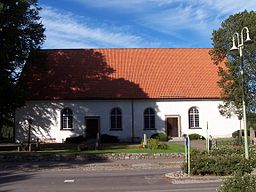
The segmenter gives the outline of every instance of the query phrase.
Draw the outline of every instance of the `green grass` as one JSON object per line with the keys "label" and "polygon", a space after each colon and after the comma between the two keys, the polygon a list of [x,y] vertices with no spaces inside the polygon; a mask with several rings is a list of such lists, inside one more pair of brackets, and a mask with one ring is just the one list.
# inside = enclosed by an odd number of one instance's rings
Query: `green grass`
{"label": "green grass", "polygon": [[10,154],[27,155],[31,154],[36,155],[41,155],[60,154],[68,154],[72,155],[79,154],[103,154],[122,153],[145,153],[149,154],[158,153],[184,153],[184,145],[174,144],[169,144],[167,148],[168,149],[162,149],[152,150],[148,149],[140,148],[140,145],[113,145],[107,144],[109,145],[103,145],[101,149],[97,150],[86,150],[80,151],[72,149],[57,150],[51,149],[46,149],[42,151],[32,152],[27,152],[7,151],[0,151],[0,154]]}

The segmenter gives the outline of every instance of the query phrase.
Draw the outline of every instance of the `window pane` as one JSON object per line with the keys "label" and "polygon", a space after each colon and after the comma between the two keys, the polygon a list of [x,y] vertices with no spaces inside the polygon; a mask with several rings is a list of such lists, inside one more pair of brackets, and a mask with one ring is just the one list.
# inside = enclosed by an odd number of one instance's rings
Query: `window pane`
{"label": "window pane", "polygon": [[149,110],[149,114],[152,115],[154,115],[154,111],[151,107]]}
{"label": "window pane", "polygon": [[115,121],[115,116],[111,116],[111,129],[115,129],[116,128]]}
{"label": "window pane", "polygon": [[62,126],[62,128],[67,128],[67,117],[63,117]]}
{"label": "window pane", "polygon": [[199,115],[195,115],[195,127],[199,127]]}
{"label": "window pane", "polygon": [[199,126],[199,110],[196,108],[194,107],[190,109],[189,112],[189,128],[198,128]]}
{"label": "window pane", "polygon": [[117,116],[117,128],[121,129],[122,128],[122,124],[121,126],[122,123],[121,120],[121,116]]}
{"label": "window pane", "polygon": [[73,128],[72,124],[73,126],[73,120],[72,116],[69,116],[68,119],[68,128],[72,129]]}
{"label": "window pane", "polygon": [[117,115],[121,115],[121,110],[117,108],[116,109],[116,113]]}
{"label": "window pane", "polygon": [[73,127],[73,114],[71,109],[67,108],[66,108],[62,110],[61,118],[62,125],[61,129],[72,129]]}
{"label": "window pane", "polygon": [[144,116],[144,129],[148,129],[149,127],[149,117],[148,116]]}
{"label": "window pane", "polygon": [[150,128],[153,129],[155,128],[155,118],[156,117],[152,116],[150,118]]}
{"label": "window pane", "polygon": [[111,114],[110,122],[111,120],[111,129],[122,129],[122,113],[120,109],[118,108],[113,108],[111,111],[110,116]]}

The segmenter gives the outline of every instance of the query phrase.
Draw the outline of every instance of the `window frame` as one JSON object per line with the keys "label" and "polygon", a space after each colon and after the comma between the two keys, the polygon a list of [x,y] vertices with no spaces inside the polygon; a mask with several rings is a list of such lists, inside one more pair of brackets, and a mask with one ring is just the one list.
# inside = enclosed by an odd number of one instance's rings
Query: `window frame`
{"label": "window frame", "polygon": [[155,121],[155,109],[150,107],[149,107],[145,109],[143,115],[144,126],[144,130],[156,130]]}
{"label": "window frame", "polygon": [[188,117],[189,129],[201,129],[200,124],[200,113],[198,107],[191,107],[188,111]]}
{"label": "window frame", "polygon": [[[61,125],[60,130],[72,130],[74,129],[73,120],[74,119],[73,116],[73,111],[69,108],[63,108],[61,111]],[[71,123],[71,127],[69,127],[70,125]],[[64,121],[65,121],[67,122],[64,123]],[[65,127],[64,126],[65,123]]]}
{"label": "window frame", "polygon": [[[122,112],[121,108],[117,107],[115,107],[111,109],[110,112],[110,131],[121,131],[123,130],[122,117]],[[113,125],[114,123],[114,127]],[[118,122],[119,121],[121,122]]]}

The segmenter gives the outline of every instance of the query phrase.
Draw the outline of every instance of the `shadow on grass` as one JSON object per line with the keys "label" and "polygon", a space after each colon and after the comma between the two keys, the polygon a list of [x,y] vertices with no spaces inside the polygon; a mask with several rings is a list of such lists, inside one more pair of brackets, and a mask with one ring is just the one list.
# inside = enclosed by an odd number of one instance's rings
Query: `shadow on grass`
{"label": "shadow on grass", "polygon": [[0,164],[0,170],[38,170],[42,169],[69,168],[74,168],[89,164],[108,163],[112,162],[111,158],[109,158],[108,154],[121,154],[142,153],[146,154],[165,153],[184,153],[184,145],[174,144],[170,144],[167,149],[160,149],[154,150],[142,148],[140,144],[122,144],[107,144],[101,145],[101,149],[97,150],[86,150],[80,151],[73,149],[53,150],[55,149],[45,149],[44,151],[32,152],[0,152],[0,154],[2,161]]}

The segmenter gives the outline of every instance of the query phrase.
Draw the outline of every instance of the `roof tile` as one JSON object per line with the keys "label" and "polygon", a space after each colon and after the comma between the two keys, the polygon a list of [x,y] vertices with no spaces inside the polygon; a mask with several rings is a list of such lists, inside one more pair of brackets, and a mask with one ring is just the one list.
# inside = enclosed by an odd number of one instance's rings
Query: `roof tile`
{"label": "roof tile", "polygon": [[117,99],[160,98],[220,98],[220,90],[217,85],[219,78],[217,72],[217,66],[212,63],[211,58],[208,53],[210,49],[200,48],[121,48],[115,49],[90,49],[68,50],[44,50],[47,56],[46,70],[42,70],[36,63],[28,63],[30,71],[24,72],[23,77],[27,84],[30,99],[88,99],[92,98],[103,99]]}

